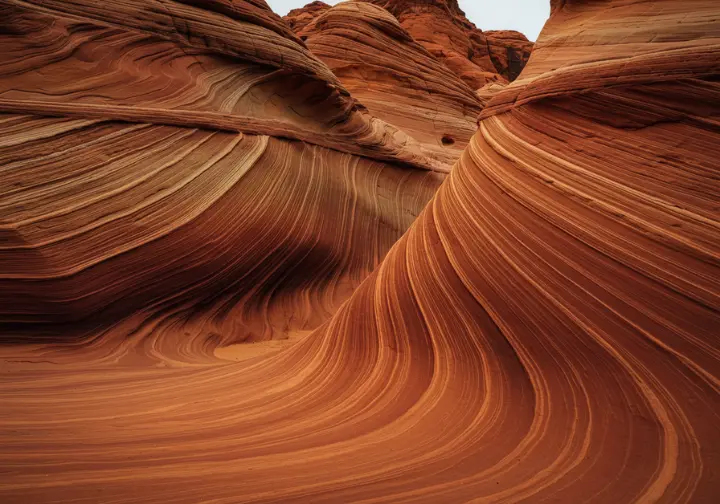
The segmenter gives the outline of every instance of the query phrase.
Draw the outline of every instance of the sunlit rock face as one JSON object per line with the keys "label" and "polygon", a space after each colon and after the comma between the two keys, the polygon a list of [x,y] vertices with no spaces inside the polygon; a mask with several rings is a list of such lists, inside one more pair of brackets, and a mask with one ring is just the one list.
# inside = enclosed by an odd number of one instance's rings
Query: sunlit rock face
{"label": "sunlit rock face", "polygon": [[[0,501],[9,503],[466,502],[713,502],[720,491],[716,470],[720,438],[720,241],[718,160],[720,156],[720,29],[717,2],[706,0],[553,1],[552,14],[521,76],[506,86],[469,86],[486,103],[473,136],[454,165],[424,137],[420,119],[391,120],[390,107],[353,97],[362,81],[338,77],[343,64],[325,63],[260,2],[12,2],[6,2],[0,17],[0,405]],[[355,29],[370,62],[379,63],[367,38],[387,34],[416,61],[422,53],[382,13],[360,8],[355,14],[332,8],[316,42]],[[440,105],[458,88],[452,82],[436,88]],[[455,103],[444,113],[456,122],[459,108]],[[400,67],[383,85],[413,70]],[[410,93],[397,99],[418,103]]]}

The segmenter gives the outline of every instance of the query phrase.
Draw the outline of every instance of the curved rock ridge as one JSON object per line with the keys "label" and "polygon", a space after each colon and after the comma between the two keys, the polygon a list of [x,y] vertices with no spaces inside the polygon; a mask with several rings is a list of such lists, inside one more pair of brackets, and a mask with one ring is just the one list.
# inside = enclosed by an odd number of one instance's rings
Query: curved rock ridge
{"label": "curved rock ridge", "polygon": [[478,89],[491,82],[506,82],[517,77],[528,59],[533,45],[522,35],[516,32],[491,32],[491,36],[479,29],[465,17],[464,12],[459,8],[457,0],[368,0],[392,13],[415,39],[473,89]]}
{"label": "curved rock ridge", "polygon": [[[11,503],[128,503],[541,502],[713,502],[718,494],[717,454],[720,448],[720,266],[718,82],[718,15],[715,1],[613,0],[601,2],[557,1],[544,32],[522,77],[492,97],[467,148],[431,200],[384,257],[363,264],[374,271],[346,288],[352,292],[342,306],[332,300],[341,280],[327,255],[301,252],[314,241],[348,261],[370,241],[389,243],[413,217],[417,186],[432,194],[434,172],[394,166],[317,146],[264,136],[120,122],[81,124],[95,119],[39,119],[28,114],[2,117],[4,153],[2,195],[35,190],[13,206],[13,213],[38,208],[55,218],[92,201],[80,189],[128,175],[140,180],[131,155],[160,156],[163,146],[182,158],[172,135],[214,135],[205,141],[244,143],[229,156],[268,158],[231,183],[249,163],[236,159],[178,201],[193,206],[208,201],[212,183],[245,187],[216,201],[197,223],[180,227],[159,247],[134,256],[113,279],[92,281],[84,295],[66,291],[65,297],[81,304],[125,281],[146,288],[163,284],[177,293],[178,303],[146,304],[100,331],[90,323],[76,344],[22,344],[25,327],[4,330],[0,378],[0,501]],[[271,314],[269,301],[277,291],[307,294],[288,297],[308,312],[333,311],[316,330],[285,350],[258,342],[252,352],[216,346],[251,313]],[[189,171],[180,166],[150,185],[141,199],[146,202]],[[6,270],[22,270],[25,261],[54,259],[55,253],[15,253]],[[161,130],[142,137],[146,144],[112,140],[134,127]],[[191,164],[209,164],[223,146],[213,145],[186,157]],[[153,216],[164,225],[188,211],[161,204]],[[166,269],[163,277],[143,278],[143,265],[154,262]],[[139,213],[131,221],[139,233],[152,223]],[[29,301],[18,305],[32,315],[47,309]],[[52,206],[63,190],[72,195],[57,209]],[[301,313],[288,302],[274,314]],[[290,325],[290,338],[311,326]],[[328,204],[305,205],[322,193]],[[242,226],[256,226],[257,232],[234,232]],[[36,280],[26,277],[22,288],[32,289]],[[323,191],[334,180],[343,190]],[[72,182],[73,167],[86,174]],[[115,154],[125,163],[110,169]],[[165,166],[153,161],[141,169]],[[92,210],[102,220],[107,210]],[[66,225],[79,233],[78,221]]]}
{"label": "curved rock ridge", "polygon": [[396,126],[422,143],[428,151],[433,151],[436,158],[445,158],[449,164],[455,161],[475,131],[477,117],[481,110],[480,100],[467,85],[433,57],[402,28],[396,18],[380,7],[364,2],[344,2],[326,10],[304,28],[307,47],[328,66],[353,96],[366,106],[372,114]]}
{"label": "curved rock ridge", "polygon": [[316,327],[337,309],[416,217],[443,177],[426,168],[447,169],[451,160],[427,158],[420,143],[360,107],[321,60],[316,59],[263,2],[124,2],[119,5],[44,1],[6,3],[2,8],[0,81],[0,333],[3,342],[54,341],[127,340],[127,326],[117,322],[128,316],[135,320],[135,333],[162,317],[176,326],[194,323],[187,336],[206,343],[213,361],[212,348],[239,341],[280,338]]}
{"label": "curved rock ridge", "polygon": [[329,69],[306,49],[304,45],[264,3],[223,1],[197,2],[128,0],[117,6],[89,1],[66,2],[59,0],[29,2],[10,0],[1,7],[8,33],[0,65],[0,112],[106,119],[204,128],[287,137],[382,160],[398,161],[429,169],[448,169],[442,162],[427,157],[418,143],[396,128],[367,114],[348,93]]}
{"label": "curved rock ridge", "polygon": [[[506,88],[482,114],[486,117],[534,101],[552,97],[594,91],[614,94],[614,89],[631,85],[647,94],[662,108],[662,86],[674,87],[668,90],[671,94],[680,92],[677,88],[677,81],[693,86],[686,99],[672,105],[680,108],[677,118],[710,116],[717,115],[717,103],[713,102],[717,76],[720,72],[720,59],[717,54],[720,24],[717,20],[718,9],[713,3],[702,0],[679,2],[665,0],[642,3],[631,1],[616,4],[611,11],[601,2],[585,2],[578,0],[553,0],[552,15],[533,50],[531,61],[523,71],[522,76]],[[703,106],[700,110],[691,110],[697,95]],[[665,107],[657,116],[672,115]]]}
{"label": "curved rock ridge", "polygon": [[317,0],[308,4],[301,8],[290,10],[286,16],[283,16],[283,19],[286,23],[302,40],[306,40],[307,36],[305,32],[305,28],[320,15],[332,7],[331,6],[321,1]]}
{"label": "curved rock ridge", "polygon": [[[504,83],[516,79],[528,60],[534,44],[519,32],[508,30],[483,32],[467,19],[455,0],[434,0],[430,1],[408,0],[363,0],[384,8],[397,18],[404,29],[434,57],[459,77],[473,90],[494,82]],[[315,1],[302,8],[292,10],[283,19],[304,41],[312,34],[312,22],[331,8],[323,2]]]}
{"label": "curved rock ridge", "polygon": [[[0,320],[3,339],[83,340],[107,329],[107,338],[126,337],[125,327],[113,329],[114,321],[141,310],[136,318],[142,325],[158,316],[180,324],[196,317],[202,319],[201,335],[225,341],[262,340],[315,326],[328,317],[373,268],[428,201],[440,179],[432,172],[400,168],[315,146],[269,137],[154,125],[80,120],[41,120],[24,116],[4,117],[3,138],[19,140],[0,148],[2,194],[0,198]],[[89,322],[63,328],[45,323],[75,323]],[[10,323],[32,324],[22,330],[11,328]]]}
{"label": "curved rock ridge", "polygon": [[[336,495],[401,502],[712,502],[720,485],[715,468],[720,440],[720,354],[717,335],[720,324],[719,111],[717,9],[715,2],[567,2],[556,7],[527,68],[530,84],[554,82],[553,98],[514,103],[504,109],[500,93],[483,113],[478,132],[425,211],[349,301],[312,339],[321,338],[320,346],[340,338],[373,343],[388,377],[398,376],[393,388],[384,379],[368,402],[411,397],[402,415],[363,441],[364,455],[400,477],[369,470],[350,484],[338,479]],[[574,76],[575,87],[557,68],[564,47]],[[648,31],[639,40],[625,39],[642,15]],[[354,321],[370,312],[372,323],[354,330]],[[617,72],[616,86],[605,87],[604,74]],[[544,61],[541,48],[557,43]],[[612,47],[612,34],[629,44]],[[578,93],[577,82],[588,84],[588,92]],[[609,48],[597,42],[603,32]],[[340,350],[331,360],[345,360]]]}

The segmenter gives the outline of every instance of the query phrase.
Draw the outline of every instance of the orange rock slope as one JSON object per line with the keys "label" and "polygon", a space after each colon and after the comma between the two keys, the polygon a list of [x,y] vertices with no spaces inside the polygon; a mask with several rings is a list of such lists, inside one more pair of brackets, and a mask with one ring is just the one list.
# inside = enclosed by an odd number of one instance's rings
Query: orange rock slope
{"label": "orange rock slope", "polygon": [[[714,1],[557,0],[524,74],[493,97],[482,113],[477,131],[437,193],[431,197],[442,161],[420,140],[359,107],[328,70],[259,2],[126,2],[119,4],[8,1],[3,13],[0,107],[1,236],[0,501],[5,502],[713,502],[720,491],[717,470],[720,445],[720,241],[718,163],[720,156],[720,25]],[[282,352],[277,340],[234,348],[226,344],[251,333],[259,340],[280,334],[301,340]],[[413,214],[428,197],[430,202],[412,224]]]}

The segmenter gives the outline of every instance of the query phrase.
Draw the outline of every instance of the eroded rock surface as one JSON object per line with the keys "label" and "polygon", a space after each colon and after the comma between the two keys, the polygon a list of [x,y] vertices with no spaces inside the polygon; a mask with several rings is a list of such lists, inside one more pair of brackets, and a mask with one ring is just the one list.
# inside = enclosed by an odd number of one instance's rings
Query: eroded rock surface
{"label": "eroded rock surface", "polygon": [[486,30],[483,33],[487,41],[491,60],[498,71],[504,78],[510,81],[514,81],[520,74],[528,61],[534,45],[533,42],[528,41],[524,34],[513,30]]}
{"label": "eroded rock surface", "polygon": [[308,4],[301,8],[293,9],[285,16],[283,18],[287,24],[301,39],[305,40],[307,37],[305,30],[308,25],[319,16],[331,8],[331,6],[321,1],[317,0]]}
{"label": "eroded rock surface", "polygon": [[[438,190],[447,161],[402,127],[424,129],[417,113],[388,122],[393,108],[371,100],[365,109],[351,95],[362,86],[349,72],[346,85],[260,2],[7,1],[0,13],[0,399],[0,500],[4,503],[193,502],[713,502],[720,490],[716,469],[720,438],[720,225],[718,161],[720,157],[720,28],[716,1],[553,0],[552,15],[522,76],[503,88],[481,88],[488,101],[475,133]],[[318,42],[357,30],[357,44],[375,62],[377,47],[416,47],[384,14],[359,7],[355,14],[331,8]],[[391,85],[414,70],[401,66],[375,82]],[[460,88],[432,83],[441,104]],[[448,125],[457,120],[458,106],[448,106]],[[353,58],[336,56],[336,71]]]}
{"label": "eroded rock surface", "polygon": [[[455,0],[366,0],[385,9],[398,19],[399,23],[415,41],[427,49],[429,53],[459,77],[472,89],[478,89],[489,83],[513,81],[517,77],[529,58],[533,45],[520,33],[511,30],[483,32],[467,19]],[[291,11],[284,19],[302,39],[312,35],[311,21],[326,12],[330,6],[321,2],[313,2],[302,8]]]}
{"label": "eroded rock surface", "polygon": [[351,94],[375,116],[396,126],[423,144],[424,152],[433,152],[433,159],[444,159],[450,165],[457,159],[476,129],[476,120],[482,108],[480,100],[467,85],[412,38],[392,15],[385,10],[367,2],[343,2],[315,18],[305,29],[307,47],[316,56],[326,63]]}
{"label": "eroded rock surface", "polygon": [[[18,2],[3,6],[3,52],[0,56],[0,160],[0,321],[11,339],[89,340],[105,330],[120,342],[126,338],[126,327],[114,331],[122,317],[135,317],[140,327],[159,316],[173,324],[201,324],[187,331],[190,340],[221,342],[265,339],[315,327],[339,305],[409,225],[443,177],[432,170],[447,170],[454,159],[425,153],[422,144],[394,126],[369,114],[346,90],[323,62],[314,57],[276,15],[258,3],[218,2],[210,4],[125,2],[119,10],[93,3],[45,2],[40,5]],[[163,333],[149,328],[147,338]],[[28,324],[17,331],[9,324]],[[177,316],[157,315],[177,311]]]}

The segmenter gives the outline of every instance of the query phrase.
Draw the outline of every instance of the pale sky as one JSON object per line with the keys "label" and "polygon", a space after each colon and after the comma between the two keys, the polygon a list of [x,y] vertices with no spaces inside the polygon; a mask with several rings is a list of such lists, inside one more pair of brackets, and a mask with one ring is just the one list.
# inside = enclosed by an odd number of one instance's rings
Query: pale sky
{"label": "pale sky", "polygon": [[[469,20],[482,30],[510,29],[519,31],[525,34],[530,40],[535,41],[550,12],[550,0],[459,0],[460,7],[466,14]],[[273,10],[280,15],[285,15],[289,10],[304,6],[312,0],[266,0]],[[333,5],[339,3],[339,0],[323,0],[328,4]]]}

